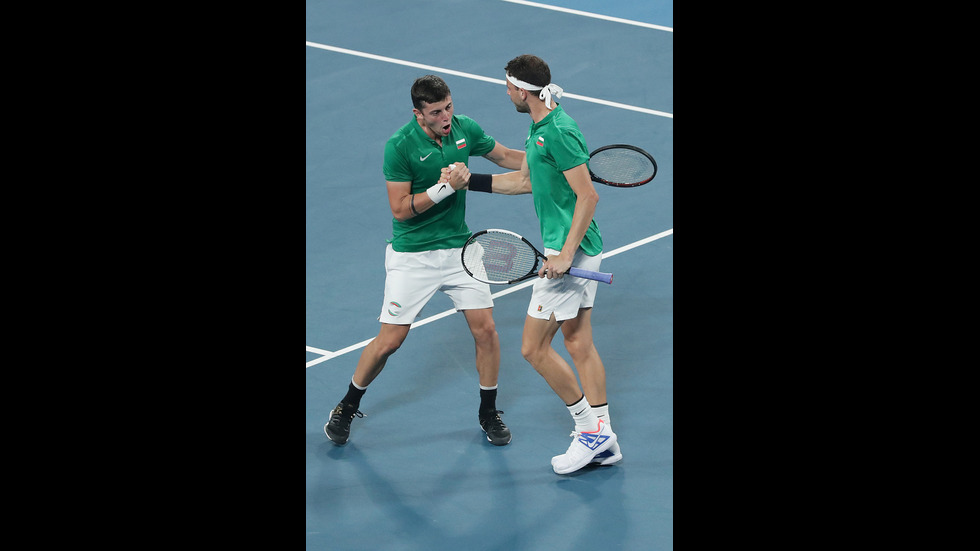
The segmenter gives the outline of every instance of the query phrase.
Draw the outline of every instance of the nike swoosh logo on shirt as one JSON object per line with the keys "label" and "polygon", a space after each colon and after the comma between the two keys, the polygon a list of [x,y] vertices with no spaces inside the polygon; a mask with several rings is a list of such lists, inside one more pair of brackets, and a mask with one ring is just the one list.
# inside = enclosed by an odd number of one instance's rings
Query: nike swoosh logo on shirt
{"label": "nike swoosh logo on shirt", "polygon": [[432,152],[429,153],[429,154],[424,157],[420,157],[420,161],[425,161],[430,155],[431,157]]}

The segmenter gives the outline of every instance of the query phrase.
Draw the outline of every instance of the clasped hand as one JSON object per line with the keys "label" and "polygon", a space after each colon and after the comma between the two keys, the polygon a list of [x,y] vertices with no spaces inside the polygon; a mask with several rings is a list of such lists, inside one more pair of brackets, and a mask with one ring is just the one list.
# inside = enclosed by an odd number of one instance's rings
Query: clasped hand
{"label": "clasped hand", "polygon": [[464,163],[458,162],[453,164],[453,170],[448,167],[441,168],[441,176],[439,182],[446,182],[450,184],[454,190],[459,190],[467,186],[471,174],[467,167]]}

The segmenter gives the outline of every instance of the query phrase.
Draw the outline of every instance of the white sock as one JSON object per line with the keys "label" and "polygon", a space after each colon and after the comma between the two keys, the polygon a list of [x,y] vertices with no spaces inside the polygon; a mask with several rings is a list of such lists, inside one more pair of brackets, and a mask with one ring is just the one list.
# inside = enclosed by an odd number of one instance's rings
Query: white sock
{"label": "white sock", "polygon": [[572,405],[567,407],[575,422],[575,430],[579,432],[591,432],[596,430],[598,426],[598,418],[584,396],[580,400]]}
{"label": "white sock", "polygon": [[597,418],[602,420],[611,427],[611,424],[608,411],[608,404],[601,406],[591,406],[592,410],[595,414]]}
{"label": "white sock", "polygon": [[[609,419],[608,404],[601,406],[592,406],[592,410],[595,414],[597,418],[603,420],[611,431],[611,424]],[[621,453],[618,440],[610,449],[608,453],[616,454]]]}

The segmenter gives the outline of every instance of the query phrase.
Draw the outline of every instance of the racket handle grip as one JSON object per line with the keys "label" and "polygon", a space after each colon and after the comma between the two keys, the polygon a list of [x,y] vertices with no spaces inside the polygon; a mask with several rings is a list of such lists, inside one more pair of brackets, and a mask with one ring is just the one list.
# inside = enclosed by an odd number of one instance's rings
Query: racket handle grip
{"label": "racket handle grip", "polygon": [[597,272],[573,267],[569,269],[568,274],[577,277],[603,282],[608,284],[612,284],[613,274],[611,273]]}

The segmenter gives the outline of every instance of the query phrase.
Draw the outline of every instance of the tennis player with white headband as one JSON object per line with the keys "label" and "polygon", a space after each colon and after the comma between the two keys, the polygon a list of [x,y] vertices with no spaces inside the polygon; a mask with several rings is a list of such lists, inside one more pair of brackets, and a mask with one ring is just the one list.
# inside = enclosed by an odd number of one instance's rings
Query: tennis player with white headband
{"label": "tennis player with white headband", "polygon": [[[563,89],[552,83],[550,68],[540,57],[521,54],[506,65],[507,93],[518,112],[529,114],[532,121],[525,146],[525,158],[519,171],[491,175],[469,174],[468,190],[507,194],[532,194],[547,258],[534,285],[522,335],[522,355],[547,382],[558,397],[562,399],[574,421],[573,440],[567,451],[551,459],[554,471],[559,474],[575,472],[591,462],[609,466],[623,459],[617,436],[610,428],[605,369],[593,341],[591,314],[598,283],[587,279],[564,276],[571,266],[599,272],[603,246],[602,238],[594,218],[598,196],[590,177],[587,164],[589,157],[585,139],[577,124],[556,100],[562,97]],[[564,344],[575,366],[574,370],[550,344],[560,328]]]}

